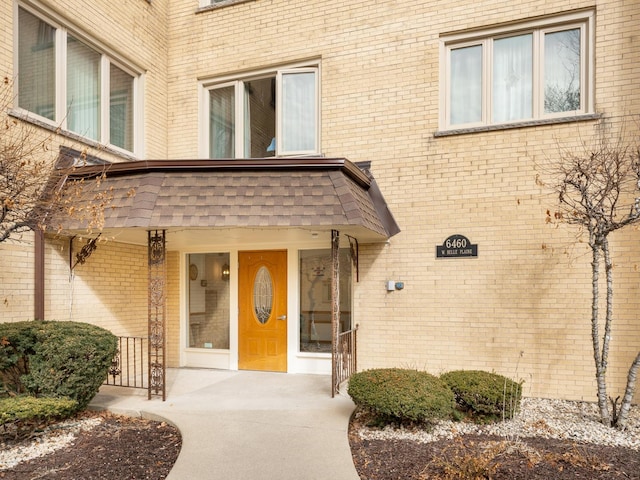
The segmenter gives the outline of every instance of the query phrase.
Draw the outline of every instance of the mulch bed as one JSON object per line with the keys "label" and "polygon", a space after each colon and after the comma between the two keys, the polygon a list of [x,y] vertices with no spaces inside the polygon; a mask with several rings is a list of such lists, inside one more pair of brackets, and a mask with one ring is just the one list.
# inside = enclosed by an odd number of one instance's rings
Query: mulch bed
{"label": "mulch bed", "polygon": [[104,412],[85,413],[104,417],[103,423],[88,431],[79,432],[73,444],[48,455],[24,462],[7,471],[0,472],[0,480],[25,480],[29,479],[58,480],[63,479],[76,480],[116,480],[132,479],[158,480],[165,479],[177,459],[182,443],[180,433],[176,428],[165,423],[111,414]]}
{"label": "mulch bed", "polygon": [[356,433],[357,426],[352,426],[349,437],[354,461],[361,480],[436,480],[440,479],[497,480],[530,480],[534,479],[557,480],[584,480],[640,479],[640,452],[634,449],[587,444],[579,444],[567,441],[542,438],[526,438],[508,439],[485,435],[464,435],[451,440],[440,440],[430,443],[422,443],[410,440],[363,440]]}
{"label": "mulch bed", "polygon": [[[506,438],[484,435],[464,435],[451,440],[442,439],[428,444],[410,440],[364,440],[356,433],[361,424],[352,421],[349,436],[354,462],[361,480],[436,480],[440,479],[497,480],[577,480],[640,479],[640,452],[629,448],[613,447],[542,438]],[[104,417],[103,423],[89,431],[80,432],[73,444],[48,455],[25,462],[0,473],[0,480],[45,479],[112,480],[133,479],[161,480],[166,478],[177,458],[181,447],[181,438],[177,429],[164,423],[115,415],[104,412],[86,414]]]}

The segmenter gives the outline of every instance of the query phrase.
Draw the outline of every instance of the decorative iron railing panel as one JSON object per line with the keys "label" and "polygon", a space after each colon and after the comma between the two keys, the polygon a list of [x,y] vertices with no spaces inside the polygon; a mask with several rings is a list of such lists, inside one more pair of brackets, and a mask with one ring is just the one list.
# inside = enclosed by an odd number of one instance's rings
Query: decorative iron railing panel
{"label": "decorative iron railing panel", "polygon": [[148,232],[148,314],[149,346],[148,350],[149,378],[148,398],[151,399],[151,395],[162,396],[163,401],[166,400],[166,393],[165,378],[166,374],[165,359],[165,330],[166,308],[166,286],[167,282],[166,265],[166,249],[165,230],[160,231]]}
{"label": "decorative iron railing panel", "polygon": [[338,391],[339,382],[338,373],[338,355],[338,348],[340,317],[340,284],[339,269],[340,265],[339,258],[339,249],[340,243],[339,232],[333,229],[331,232],[331,305],[332,357],[332,398]]}
{"label": "decorative iron railing panel", "polygon": [[121,336],[118,339],[118,350],[112,362],[105,384],[122,387],[137,388],[148,388],[149,383],[148,356],[148,341],[147,337]]}

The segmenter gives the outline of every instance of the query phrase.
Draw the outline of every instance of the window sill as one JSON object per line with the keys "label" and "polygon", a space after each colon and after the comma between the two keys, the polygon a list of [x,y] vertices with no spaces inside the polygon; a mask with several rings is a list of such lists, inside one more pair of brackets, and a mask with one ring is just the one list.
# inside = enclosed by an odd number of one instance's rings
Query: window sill
{"label": "window sill", "polygon": [[533,120],[521,122],[495,125],[482,126],[478,127],[455,129],[438,131],[434,133],[434,138],[468,134],[523,128],[538,126],[551,125],[576,122],[594,120],[599,120],[602,115],[598,113],[592,114],[585,114],[567,117],[539,120]]}
{"label": "window sill", "polygon": [[196,14],[216,10],[230,6],[238,4],[250,2],[256,0],[224,0],[213,4],[207,5],[201,7],[196,10]]}
{"label": "window sill", "polygon": [[331,354],[330,352],[326,353],[318,352],[310,352],[298,351],[297,356],[297,357],[301,358],[322,359],[329,359],[331,358]]}
{"label": "window sill", "polygon": [[124,160],[131,161],[140,160],[132,153],[128,153],[118,149],[98,142],[67,130],[64,130],[52,124],[34,117],[22,110],[10,109],[7,114],[12,117],[31,124],[75,141],[107,153],[112,154]]}
{"label": "window sill", "polygon": [[202,347],[186,347],[185,350],[187,352],[191,352],[204,353],[212,355],[214,354],[219,355],[223,354],[224,355],[229,355],[231,350],[227,349],[206,348]]}

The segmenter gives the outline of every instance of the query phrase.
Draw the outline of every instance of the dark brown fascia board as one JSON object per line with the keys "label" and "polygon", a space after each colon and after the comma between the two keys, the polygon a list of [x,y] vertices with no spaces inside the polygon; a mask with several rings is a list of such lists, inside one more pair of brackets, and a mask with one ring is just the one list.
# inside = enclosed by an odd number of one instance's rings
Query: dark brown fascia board
{"label": "dark brown fascia board", "polygon": [[69,176],[72,178],[90,176],[105,173],[109,177],[156,172],[191,172],[214,171],[228,171],[297,170],[302,169],[325,170],[341,170],[362,187],[368,189],[370,185],[370,178],[357,166],[345,158],[267,158],[265,159],[234,159],[212,160],[203,159],[171,160],[147,160],[120,162],[103,165],[92,165],[76,167]]}

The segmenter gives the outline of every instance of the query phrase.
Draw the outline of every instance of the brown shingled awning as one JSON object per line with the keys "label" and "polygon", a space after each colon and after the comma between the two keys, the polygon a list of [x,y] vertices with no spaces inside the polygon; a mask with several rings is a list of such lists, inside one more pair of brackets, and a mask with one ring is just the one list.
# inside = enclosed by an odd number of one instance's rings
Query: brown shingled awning
{"label": "brown shingled awning", "polygon": [[[239,236],[259,230],[260,239],[277,238],[296,239],[296,233],[307,236],[310,231],[322,232],[334,229],[353,236],[363,243],[382,242],[400,231],[366,165],[356,165],[342,158],[218,160],[135,161],[77,168],[67,181],[106,171],[102,187],[111,189],[113,194],[112,206],[105,210],[104,233],[122,241],[145,244],[147,230],[166,229],[173,244],[194,244],[199,233],[214,231],[217,241],[237,241]],[[82,232],[83,226],[70,219],[61,219],[62,229],[69,233]]]}

